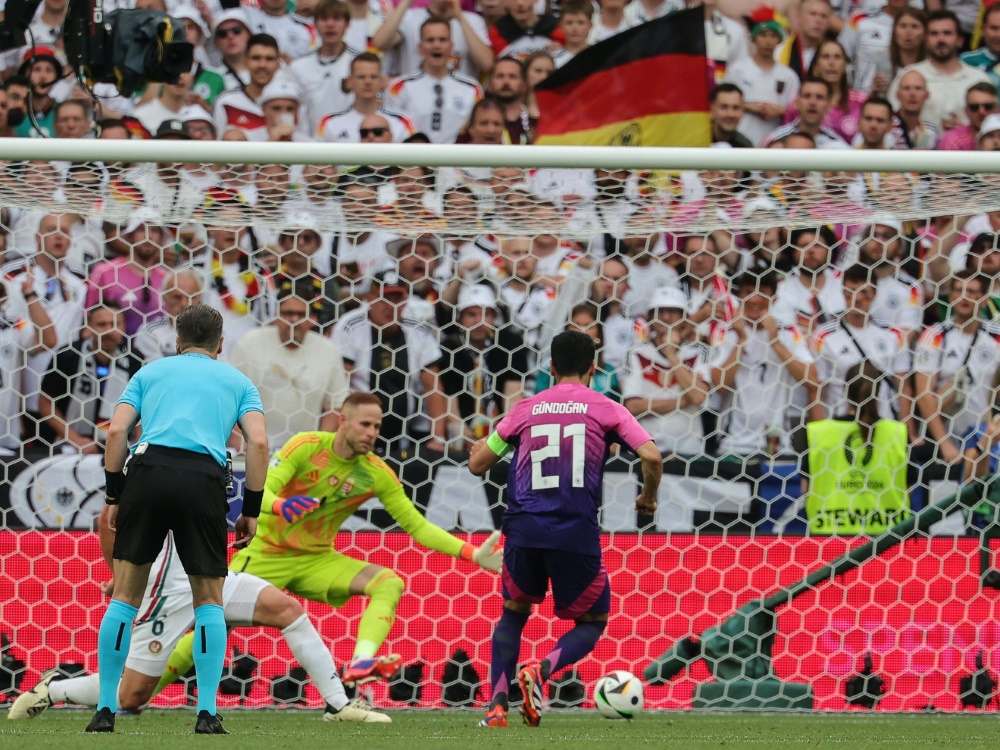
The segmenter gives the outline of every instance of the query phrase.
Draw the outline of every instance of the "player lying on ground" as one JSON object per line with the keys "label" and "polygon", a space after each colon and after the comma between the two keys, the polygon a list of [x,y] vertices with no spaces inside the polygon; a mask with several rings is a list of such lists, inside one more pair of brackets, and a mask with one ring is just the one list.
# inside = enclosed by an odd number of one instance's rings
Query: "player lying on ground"
{"label": "player lying on ground", "polygon": [[506,537],[502,570],[504,608],[492,638],[491,672],[492,698],[488,713],[478,726],[507,726],[509,684],[518,663],[522,633],[534,605],[543,601],[551,581],[555,617],[576,621],[544,659],[520,670],[518,680],[524,699],[521,710],[525,723],[535,728],[540,722],[543,683],[554,673],[590,654],[606,627],[610,605],[610,581],[602,561],[598,515],[601,508],[604,470],[611,444],[618,443],[636,452],[641,461],[643,481],[635,510],[650,515],[657,509],[657,494],[663,460],[650,435],[624,407],[587,387],[595,371],[595,348],[592,338],[583,333],[567,331],[554,336],[551,347],[551,371],[557,385],[519,403],[500,421],[490,439],[477,441],[470,454],[469,468],[475,475],[483,476],[513,448],[503,528]]}
{"label": "player lying on ground", "polygon": [[[377,723],[391,723],[390,717],[372,710],[362,702],[348,700],[331,655],[300,604],[270,584],[252,575],[230,571],[223,585],[223,605],[226,624],[231,627],[250,625],[278,628],[299,664],[305,669],[326,703],[323,720]],[[194,624],[193,597],[171,533],[167,538],[162,551],[152,566],[146,591],[139,610],[122,679],[119,685],[119,705],[122,710],[139,711],[150,701],[166,666],[167,658],[178,641]],[[30,719],[58,702],[96,707],[99,699],[99,674],[54,681],[59,674],[52,669],[29,691],[18,697],[8,712],[8,719]],[[99,523],[102,549],[109,563],[114,533],[107,525],[105,513]],[[111,595],[113,581],[103,587],[106,594]]]}
{"label": "player lying on ground", "polygon": [[[343,671],[343,680],[348,686],[391,677],[401,667],[399,654],[375,657],[392,626],[405,583],[394,571],[338,553],[333,546],[342,523],[370,498],[377,497],[403,530],[426,548],[471,562],[498,573],[503,552],[495,548],[500,535],[497,531],[479,548],[465,542],[428,521],[411,503],[394,471],[372,451],[383,420],[380,398],[370,393],[354,392],[343,403],[338,433],[306,432],[295,435],[273,457],[267,477],[263,505],[256,539],[233,557],[229,569],[252,574],[308,600],[343,606],[351,596],[365,595],[371,599],[360,621],[353,658]],[[190,669],[192,635],[186,635],[175,649],[157,692]]]}

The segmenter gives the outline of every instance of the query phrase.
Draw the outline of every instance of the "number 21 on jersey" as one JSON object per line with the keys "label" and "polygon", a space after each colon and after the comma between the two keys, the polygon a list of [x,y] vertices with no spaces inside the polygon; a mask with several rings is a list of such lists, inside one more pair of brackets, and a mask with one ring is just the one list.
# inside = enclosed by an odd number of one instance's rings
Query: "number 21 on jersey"
{"label": "number 21 on jersey", "polygon": [[532,425],[530,432],[532,438],[543,437],[547,441],[546,445],[531,451],[530,456],[532,467],[532,490],[557,489],[561,480],[558,474],[548,475],[543,474],[542,462],[551,459],[560,459],[563,439],[570,439],[571,485],[575,488],[584,486],[585,447],[586,424],[581,423],[562,426],[558,424],[548,424]]}

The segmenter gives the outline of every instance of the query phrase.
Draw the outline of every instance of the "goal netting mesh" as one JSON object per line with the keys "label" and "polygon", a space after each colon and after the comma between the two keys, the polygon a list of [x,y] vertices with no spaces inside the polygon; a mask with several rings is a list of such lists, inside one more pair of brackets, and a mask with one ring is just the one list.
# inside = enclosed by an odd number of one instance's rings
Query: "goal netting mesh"
{"label": "goal netting mesh", "polygon": [[[1000,179],[988,153],[935,161],[832,152],[824,167],[814,153],[699,151],[700,168],[666,150],[621,160],[578,153],[558,164],[550,150],[500,147],[468,159],[460,148],[391,147],[400,166],[380,166],[370,147],[314,149],[289,161],[249,143],[213,154],[192,143],[158,155],[96,140],[87,146],[0,145],[2,296],[0,303],[0,694],[10,700],[50,669],[96,671],[97,628],[107,601],[99,586],[109,578],[94,530],[103,499],[101,451],[113,405],[135,367],[174,352],[173,316],[193,300],[217,306],[225,321],[224,359],[250,375],[264,398],[272,451],[302,430],[329,429],[347,391],[370,390],[382,396],[387,416],[380,449],[426,518],[475,542],[501,524],[507,463],[478,480],[466,470],[467,449],[519,400],[551,385],[547,345],[567,327],[594,335],[601,354],[594,385],[637,416],[664,454],[665,469],[656,516],[636,516],[633,505],[642,476],[628,454],[609,457],[600,522],[613,599],[609,628],[592,655],[550,683],[546,699],[554,707],[587,706],[595,679],[615,668],[639,673],[677,643],[702,644],[741,607],[787,586],[996,468],[990,443],[1000,363]],[[881,710],[995,708],[988,682],[966,679],[980,667],[1000,673],[998,590],[992,588],[994,507],[986,501],[956,511],[866,563],[777,607],[772,626],[746,617],[736,634],[758,645],[742,677],[805,684],[818,709],[843,710],[874,703]],[[489,699],[489,641],[502,604],[496,577],[417,546],[374,499],[359,508],[337,537],[337,551],[394,569],[407,582],[395,625],[380,653],[399,652],[405,665],[396,682],[364,686],[376,706],[483,706]],[[241,627],[231,633],[227,706],[322,705],[275,632]],[[664,683],[647,687],[646,708],[730,707],[705,685],[734,682],[708,662],[695,660]],[[339,665],[351,657],[363,596],[339,608],[305,603]],[[522,662],[542,657],[568,626],[545,603],[526,627]],[[185,705],[195,684],[189,679],[166,690],[153,705]],[[320,336],[315,356],[301,357],[304,325]]]}

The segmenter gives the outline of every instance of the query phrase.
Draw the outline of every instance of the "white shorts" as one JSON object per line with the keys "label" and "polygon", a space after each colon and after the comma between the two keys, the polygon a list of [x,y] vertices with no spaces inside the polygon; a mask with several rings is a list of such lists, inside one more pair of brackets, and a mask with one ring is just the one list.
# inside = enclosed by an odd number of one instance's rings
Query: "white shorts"
{"label": "white shorts", "polygon": [[[178,642],[194,625],[193,599],[191,591],[180,594],[170,595],[162,598],[162,605],[152,611],[154,616],[134,626],[126,667],[147,676],[158,677],[163,674],[170,654]],[[253,617],[256,603],[262,591],[272,584],[253,575],[230,571],[224,581],[223,592],[224,615],[227,626],[233,627],[253,624]],[[145,598],[139,608],[139,612],[148,611],[152,602]]]}

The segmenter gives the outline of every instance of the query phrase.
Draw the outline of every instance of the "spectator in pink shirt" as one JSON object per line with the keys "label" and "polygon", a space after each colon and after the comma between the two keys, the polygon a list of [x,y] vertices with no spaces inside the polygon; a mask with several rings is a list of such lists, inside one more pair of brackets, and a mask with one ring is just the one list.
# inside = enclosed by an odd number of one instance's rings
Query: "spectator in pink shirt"
{"label": "spectator in pink shirt", "polygon": [[129,254],[97,265],[92,272],[89,280],[86,304],[88,309],[111,300],[119,304],[124,313],[126,335],[132,336],[146,323],[162,315],[160,295],[163,281],[168,272],[162,261],[164,246],[168,243],[167,230],[162,227],[158,218],[150,211],[141,209],[133,215],[120,237],[129,249]]}
{"label": "spectator in pink shirt", "polygon": [[987,116],[1000,111],[997,88],[993,84],[986,82],[980,82],[973,85],[967,90],[965,102],[965,113],[970,123],[946,131],[937,146],[938,150],[976,150],[979,131]]}

